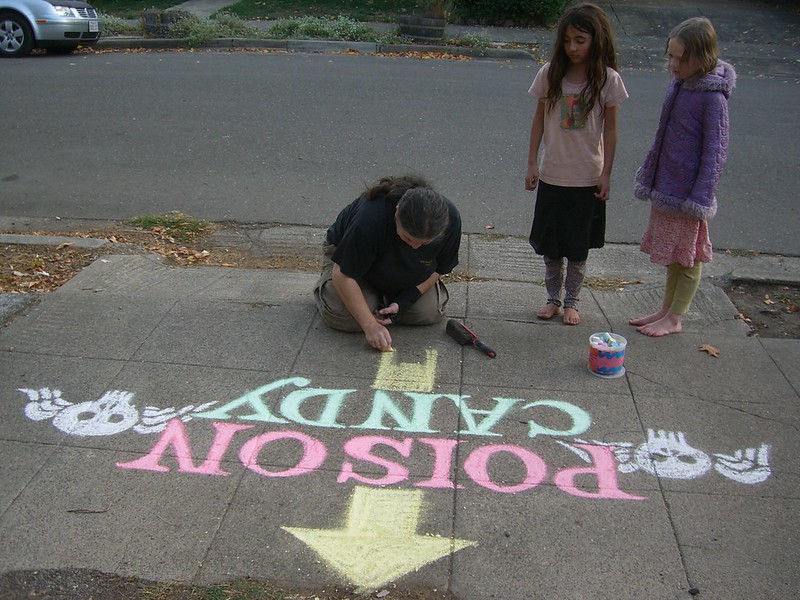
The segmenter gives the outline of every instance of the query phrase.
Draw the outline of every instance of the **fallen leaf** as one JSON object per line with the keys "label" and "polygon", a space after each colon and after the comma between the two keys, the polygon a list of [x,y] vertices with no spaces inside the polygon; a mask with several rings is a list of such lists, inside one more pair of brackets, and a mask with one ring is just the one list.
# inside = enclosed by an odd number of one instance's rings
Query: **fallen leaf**
{"label": "fallen leaf", "polygon": [[719,349],[707,343],[702,343],[704,344],[700,344],[699,349],[701,352],[705,352],[711,356],[716,358],[719,357],[720,351]]}
{"label": "fallen leaf", "polygon": [[768,305],[772,305],[776,303],[771,299],[769,295],[765,295],[764,304]]}

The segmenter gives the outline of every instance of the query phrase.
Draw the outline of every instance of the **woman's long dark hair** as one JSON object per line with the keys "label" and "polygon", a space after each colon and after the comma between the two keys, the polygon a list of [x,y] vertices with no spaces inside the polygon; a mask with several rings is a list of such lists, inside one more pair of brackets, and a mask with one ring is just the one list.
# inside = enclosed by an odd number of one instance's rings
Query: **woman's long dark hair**
{"label": "woman's long dark hair", "polygon": [[561,85],[570,65],[570,61],[564,48],[564,41],[567,27],[571,26],[592,36],[591,49],[587,74],[587,83],[580,93],[579,103],[587,114],[600,100],[600,93],[607,80],[607,68],[617,70],[616,49],[614,34],[607,16],[601,8],[591,3],[582,3],[570,7],[561,17],[558,26],[556,41],[547,76],[548,81],[547,104],[548,109],[554,108],[560,100],[562,93]]}
{"label": "woman's long dark hair", "polygon": [[404,175],[400,176],[386,176],[367,189],[362,196],[366,201],[381,198],[389,200],[398,207],[398,220],[403,229],[410,235],[418,240],[435,241],[444,236],[449,225],[449,208],[446,199],[435,191],[423,177],[415,175]]}
{"label": "woman's long dark hair", "polygon": [[410,188],[401,198],[397,205],[398,209],[398,220],[403,229],[413,237],[419,240],[435,241],[444,236],[449,225],[449,209],[446,201],[440,194],[429,188]]}
{"label": "woman's long dark hair", "polygon": [[422,176],[408,174],[399,176],[386,176],[381,178],[374,184],[366,189],[361,197],[367,200],[371,200],[379,197],[388,199],[395,203],[410,189],[423,187],[426,188],[431,188],[430,184]]}

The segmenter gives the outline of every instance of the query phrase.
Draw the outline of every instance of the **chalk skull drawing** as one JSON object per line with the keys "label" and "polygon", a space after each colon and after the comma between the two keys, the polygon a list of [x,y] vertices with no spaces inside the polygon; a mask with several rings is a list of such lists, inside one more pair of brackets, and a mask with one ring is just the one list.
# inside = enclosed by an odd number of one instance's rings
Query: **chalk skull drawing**
{"label": "chalk skull drawing", "polygon": [[[623,473],[631,473],[640,470],[663,478],[676,479],[692,479],[707,474],[712,468],[725,477],[741,483],[753,484],[763,482],[770,476],[769,459],[770,446],[764,443],[758,448],[748,448],[735,451],[732,455],[716,453],[712,456],[717,459],[716,464],[710,455],[689,445],[683,432],[670,432],[659,430],[648,429],[647,440],[638,447],[629,442],[614,442],[574,440],[579,443],[589,443],[613,448],[619,471]],[[558,443],[573,452],[589,463],[590,459],[584,451],[560,440]]]}
{"label": "chalk skull drawing", "polygon": [[110,390],[97,400],[78,403],[72,403],[64,399],[60,390],[47,388],[33,389],[19,388],[18,390],[28,396],[29,401],[25,408],[25,413],[28,418],[37,421],[51,419],[56,428],[68,434],[80,436],[104,436],[116,434],[131,428],[138,433],[144,434],[162,432],[168,421],[177,417],[185,422],[192,418],[191,413],[204,411],[217,402],[211,402],[198,406],[190,405],[178,410],[172,407],[163,409],[150,406],[144,408],[141,415],[131,401],[134,395],[131,391]]}
{"label": "chalk skull drawing", "polygon": [[29,397],[29,402],[25,408],[25,415],[34,420],[44,420],[52,417],[55,428],[70,434],[80,436],[94,436],[111,435],[132,427],[139,419],[138,410],[129,402],[134,394],[117,390],[109,391],[96,401],[74,404],[63,399],[60,390],[44,388],[38,390],[28,389],[18,389]]}
{"label": "chalk skull drawing", "polygon": [[657,433],[649,429],[646,444],[640,445],[636,452],[636,463],[645,471],[661,477],[679,479],[691,479],[706,474],[712,467],[711,459],[707,454],[693,447],[686,442],[685,433],[658,431]]}

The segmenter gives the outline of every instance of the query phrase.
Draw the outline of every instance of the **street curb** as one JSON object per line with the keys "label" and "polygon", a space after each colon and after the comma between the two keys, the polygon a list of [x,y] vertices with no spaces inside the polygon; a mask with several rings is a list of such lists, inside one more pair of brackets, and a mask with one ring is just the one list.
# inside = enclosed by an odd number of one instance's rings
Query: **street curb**
{"label": "street curb", "polygon": [[783,285],[800,286],[800,273],[786,273],[764,272],[746,268],[735,268],[730,275],[730,281],[734,283],[745,283],[771,285]]}
{"label": "street curb", "polygon": [[105,246],[109,243],[107,240],[96,238],[66,237],[64,236],[49,236],[22,234],[0,234],[0,244],[19,245],[33,245],[56,246],[67,245],[71,247],[78,248],[94,249]]}
{"label": "street curb", "polygon": [[[776,255],[772,257],[773,262],[778,261],[770,267],[763,264],[752,266],[736,266],[722,276],[708,275],[709,280],[724,281],[726,285],[730,283],[744,283],[768,285],[783,285],[800,286],[800,272],[792,271],[792,265],[785,265],[785,261],[797,262],[800,257],[784,257]],[[74,248],[94,249],[111,245],[109,241],[104,239],[32,234],[0,234],[0,244],[14,245],[49,246],[69,245]],[[480,239],[481,233],[465,233],[465,237],[475,236]],[[618,246],[629,246],[626,244],[618,244]],[[615,245],[607,243],[607,247]]]}
{"label": "street curb", "polygon": [[382,53],[412,53],[416,54],[439,53],[477,58],[538,60],[534,54],[524,49],[477,48],[454,46],[403,44],[380,44],[373,42],[339,41],[310,39],[284,40],[257,38],[215,38],[199,45],[191,43],[188,39],[168,38],[151,38],[119,36],[110,38],[101,38],[93,47],[100,50],[109,49],[185,49],[189,48],[202,49],[224,49],[228,48],[245,49],[250,48],[294,52],[343,52],[352,51],[371,54]]}

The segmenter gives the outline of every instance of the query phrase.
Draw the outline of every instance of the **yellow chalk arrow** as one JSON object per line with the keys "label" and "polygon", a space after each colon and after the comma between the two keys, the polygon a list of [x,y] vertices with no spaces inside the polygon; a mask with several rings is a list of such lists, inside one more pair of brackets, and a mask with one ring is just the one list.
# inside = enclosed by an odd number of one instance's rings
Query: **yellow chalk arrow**
{"label": "yellow chalk arrow", "polygon": [[382,353],[380,363],[373,385],[373,389],[389,390],[405,392],[415,391],[420,392],[429,392],[433,391],[438,354],[435,349],[426,349],[426,360],[422,363],[408,362],[400,362],[398,353]]}
{"label": "yellow chalk arrow", "polygon": [[359,593],[376,588],[440,558],[477,543],[472,541],[417,534],[416,529],[422,502],[422,490],[396,490],[356,487],[352,496],[346,524],[343,528],[330,530],[283,527],[285,531],[289,532],[311,547],[335,570],[359,587]]}

